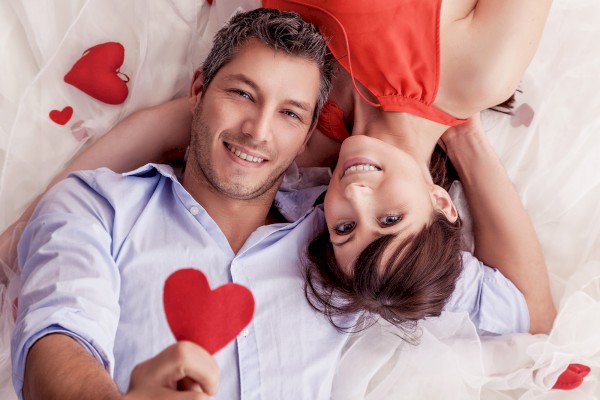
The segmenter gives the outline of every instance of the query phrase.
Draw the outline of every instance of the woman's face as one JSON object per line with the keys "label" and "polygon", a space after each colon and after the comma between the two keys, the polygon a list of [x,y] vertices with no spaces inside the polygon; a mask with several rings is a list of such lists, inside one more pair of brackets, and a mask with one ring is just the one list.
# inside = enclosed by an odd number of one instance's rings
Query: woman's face
{"label": "woman's face", "polygon": [[[344,141],[340,150],[337,166],[331,179],[324,203],[326,222],[337,263],[350,275],[353,262],[366,246],[381,236],[391,234],[396,235],[392,242],[399,243],[409,235],[418,233],[428,224],[436,210],[448,211],[447,217],[452,220],[452,213],[456,213],[447,192],[427,179],[424,171],[412,156],[402,150],[373,137],[360,135],[352,136]],[[393,249],[397,246],[393,245],[387,248]]]}

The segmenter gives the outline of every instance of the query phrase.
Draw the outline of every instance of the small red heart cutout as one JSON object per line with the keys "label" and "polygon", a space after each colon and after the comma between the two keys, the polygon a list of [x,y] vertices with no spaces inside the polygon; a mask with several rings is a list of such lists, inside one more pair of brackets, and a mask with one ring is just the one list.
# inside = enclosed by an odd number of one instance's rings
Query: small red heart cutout
{"label": "small red heart cutout", "polygon": [[168,323],[177,341],[186,340],[194,342],[202,347],[211,354],[214,354],[237,336],[250,322],[253,316],[255,303],[252,293],[244,286],[234,283],[225,284],[211,291],[206,277],[201,271],[193,269],[182,269],[175,272],[168,277],[164,285],[163,302]]}
{"label": "small red heart cutout", "polygon": [[71,118],[73,114],[73,108],[69,106],[65,106],[62,110],[51,110],[49,114],[49,118],[54,122],[57,124],[61,125],[65,125]]}
{"label": "small red heart cutout", "polygon": [[566,390],[570,390],[574,389],[578,387],[582,384],[584,378],[588,375],[591,370],[589,367],[581,364],[570,364],[567,368],[558,378],[552,389]]}
{"label": "small red heart cutout", "polygon": [[[65,76],[64,81],[69,84],[74,86],[85,93],[94,98],[108,104],[120,104],[124,102],[128,95],[128,89],[126,83],[129,80],[127,76],[118,71],[124,60],[124,55],[125,49],[120,43],[114,42],[107,42],[92,47],[85,51],[82,57],[76,62]],[[119,74],[124,75],[128,80],[123,80]]]}

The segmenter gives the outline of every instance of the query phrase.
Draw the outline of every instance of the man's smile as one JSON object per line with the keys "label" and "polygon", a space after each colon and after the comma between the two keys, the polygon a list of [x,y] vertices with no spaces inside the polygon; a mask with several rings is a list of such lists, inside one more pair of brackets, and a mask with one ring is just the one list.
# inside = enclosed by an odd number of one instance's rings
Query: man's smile
{"label": "man's smile", "polygon": [[248,154],[245,152],[233,146],[228,143],[224,143],[229,151],[237,157],[241,159],[242,160],[254,163],[261,163],[265,160],[262,158]]}

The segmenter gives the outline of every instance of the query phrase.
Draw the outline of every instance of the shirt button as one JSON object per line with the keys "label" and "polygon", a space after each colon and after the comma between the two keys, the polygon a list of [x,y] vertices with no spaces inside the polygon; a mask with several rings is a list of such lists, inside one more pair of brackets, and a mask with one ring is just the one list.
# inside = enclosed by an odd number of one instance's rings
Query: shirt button
{"label": "shirt button", "polygon": [[247,337],[249,334],[249,330],[248,328],[244,328],[241,332],[241,336],[243,337]]}
{"label": "shirt button", "polygon": [[190,209],[190,213],[195,216],[199,214],[200,211],[198,207],[194,206],[193,205]]}

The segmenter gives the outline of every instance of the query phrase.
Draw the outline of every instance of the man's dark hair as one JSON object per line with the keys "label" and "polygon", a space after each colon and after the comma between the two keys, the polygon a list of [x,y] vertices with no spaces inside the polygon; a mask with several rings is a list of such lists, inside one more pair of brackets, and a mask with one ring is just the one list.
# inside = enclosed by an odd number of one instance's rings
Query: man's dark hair
{"label": "man's dark hair", "polygon": [[260,8],[252,11],[237,14],[221,29],[217,33],[214,39],[212,48],[202,67],[203,79],[203,87],[206,89],[220,69],[233,58],[242,45],[251,40],[255,40],[277,51],[281,51],[287,54],[300,57],[315,63],[319,70],[321,79],[319,95],[310,126],[314,126],[318,116],[329,95],[331,84],[333,59],[327,47],[326,41],[313,24],[306,23],[297,13]]}

